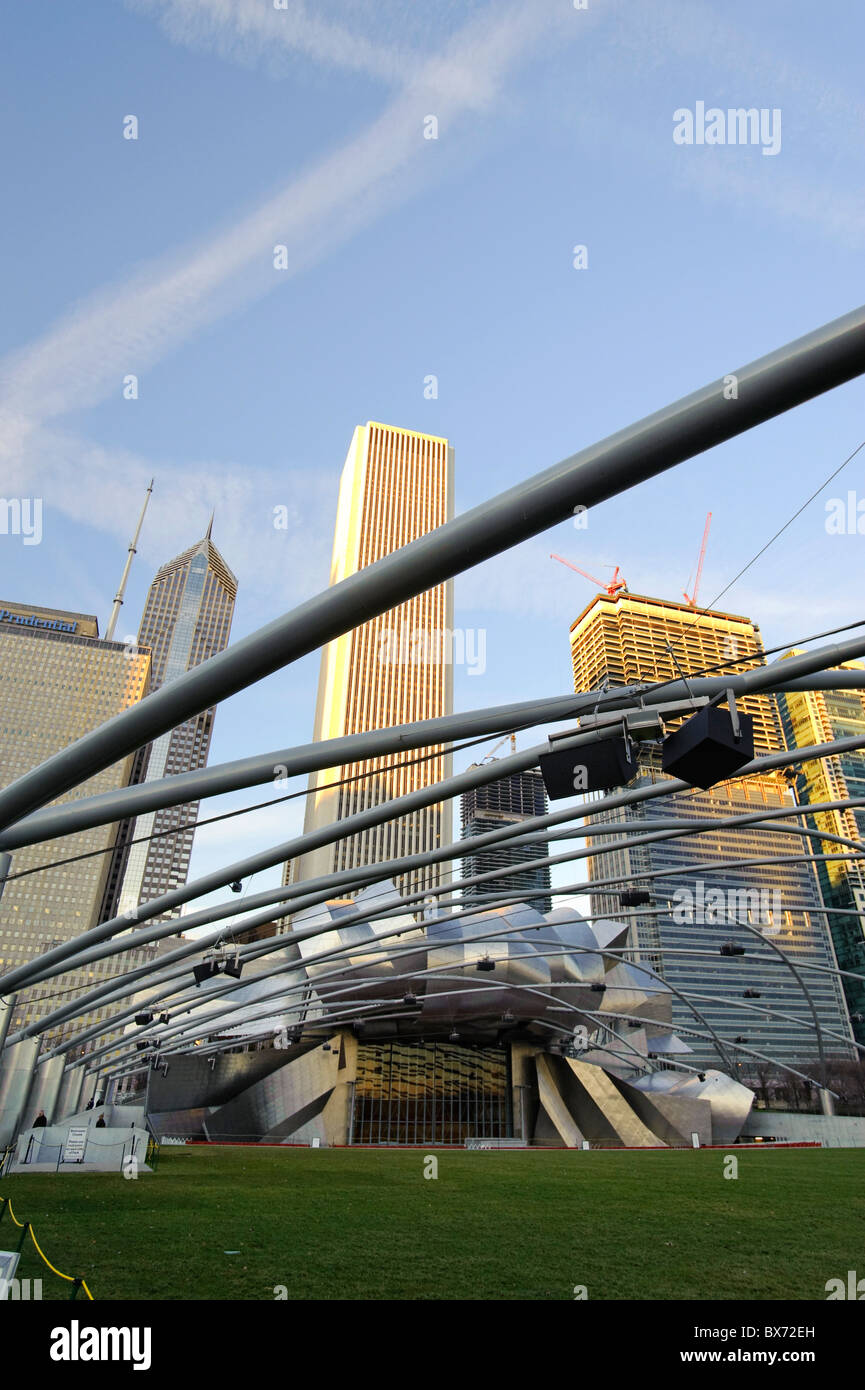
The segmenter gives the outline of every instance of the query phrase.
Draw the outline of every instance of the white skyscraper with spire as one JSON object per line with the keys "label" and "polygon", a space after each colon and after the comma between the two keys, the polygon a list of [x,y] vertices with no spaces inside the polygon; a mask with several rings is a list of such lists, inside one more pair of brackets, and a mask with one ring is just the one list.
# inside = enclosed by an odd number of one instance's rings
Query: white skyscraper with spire
{"label": "white skyscraper with spire", "polygon": [[[202,540],[160,568],[151,584],[138,635],[138,643],[152,650],[151,689],[155,690],[222,650],[228,644],[238,583],[212,541],[212,515]],[[198,808],[197,802],[146,814],[122,825],[102,912],[102,920],[128,911],[186,882]],[[132,781],[152,781],[206,766],[216,708],[210,708],[165,734],[138,754]],[[144,842],[130,845],[130,841],[155,836]]]}

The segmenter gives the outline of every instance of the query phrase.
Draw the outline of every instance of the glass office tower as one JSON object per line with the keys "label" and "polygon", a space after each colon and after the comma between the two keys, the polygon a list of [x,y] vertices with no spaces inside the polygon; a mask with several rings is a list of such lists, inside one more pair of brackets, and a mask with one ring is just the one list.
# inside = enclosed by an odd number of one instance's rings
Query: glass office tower
{"label": "glass office tower", "polygon": [[[695,789],[608,812],[602,820],[633,836],[653,821],[670,820],[702,829],[701,833],[620,848],[589,860],[589,881],[614,880],[609,886],[592,892],[592,911],[622,917],[621,893],[632,877],[646,876],[640,884],[653,896],[643,909],[631,909],[629,943],[638,958],[675,988],[692,995],[705,1020],[700,1022],[680,999],[673,1002],[673,1020],[700,1062],[718,1064],[713,1042],[687,1035],[685,1026],[708,1032],[707,1023],[721,1035],[784,1062],[813,1057],[817,1050],[809,1005],[796,978],[775,947],[779,947],[802,972],[823,1029],[827,1054],[850,1057],[850,1024],[841,987],[831,972],[836,963],[813,865],[794,861],[810,849],[799,835],[755,825],[721,828],[719,821],[796,804],[782,772],[722,781],[706,791]],[[668,680],[710,672],[745,670],[763,660],[759,630],[747,617],[718,611],[695,611],[687,605],[626,592],[615,597],[597,594],[570,629],[576,690]],[[756,756],[785,747],[777,700],[756,694],[737,701],[739,709],[753,717]],[[657,752],[641,751],[635,787],[665,781]],[[719,949],[728,943],[744,948],[745,955],[722,956]],[[590,844],[597,850],[606,841],[594,836]],[[745,1068],[749,1054],[736,1054]]]}
{"label": "glass office tower", "polygon": [[[465,839],[513,826],[548,813],[548,801],[542,777],[538,769],[529,769],[468,790],[461,797],[461,838]],[[462,898],[481,901],[508,893],[534,893],[527,902],[539,912],[549,912],[552,905],[550,867],[546,865],[483,884],[462,889]],[[515,845],[506,841],[466,856],[462,861],[463,878],[467,878],[547,857],[547,844]]]}
{"label": "glass office tower", "polygon": [[[238,583],[212,541],[210,524],[203,540],[160,568],[150,586],[139,631],[139,640],[153,651],[151,684],[154,690],[223,650],[228,643]],[[198,802],[162,809],[123,823],[103,905],[102,920],[111,919],[186,883],[198,811]],[[137,755],[132,781],[153,781],[206,766],[215,718],[214,706],[164,734]],[[164,916],[179,916],[179,909]],[[130,845],[132,839],[145,842]]]}
{"label": "glass office tower", "polygon": [[[827,915],[840,969],[865,976],[865,860],[849,855],[849,847],[829,840],[814,845],[821,853],[835,857],[818,864],[817,871],[825,907],[832,909]],[[865,737],[865,691],[852,689],[789,693],[779,697],[787,742],[792,749],[856,736]],[[865,797],[865,749],[854,749],[803,763],[795,776],[796,795],[803,806]],[[806,819],[812,828],[859,843],[865,839],[865,807],[851,807],[813,814]],[[865,980],[850,979],[844,980],[844,989],[857,1041],[865,1045]],[[854,662],[839,669],[862,671],[862,663]]]}

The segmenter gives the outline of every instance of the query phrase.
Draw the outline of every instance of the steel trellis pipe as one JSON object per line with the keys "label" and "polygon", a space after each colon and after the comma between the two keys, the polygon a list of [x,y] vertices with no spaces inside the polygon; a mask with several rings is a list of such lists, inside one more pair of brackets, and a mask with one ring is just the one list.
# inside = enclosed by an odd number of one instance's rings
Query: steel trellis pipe
{"label": "steel trellis pipe", "polygon": [[143,813],[273,781],[278,769],[282,780],[305,773],[488,733],[500,733],[505,724],[516,730],[578,717],[595,708],[606,711],[635,707],[636,700],[650,705],[697,696],[713,697],[730,687],[737,697],[771,688],[772,692],[865,684],[865,672],[828,670],[865,653],[865,640],[858,638],[801,653],[797,656],[726,675],[676,680],[646,687],[638,685],[505,705],[326,740],[319,743],[275,751],[122,788],[36,811],[0,832],[0,848],[13,849]]}
{"label": "steel trellis pipe", "polygon": [[725,375],[659,411],[562,461],[359,571],[162,687],[14,782],[0,794],[0,826],[5,827],[186,720],[381,613],[572,516],[575,505],[593,506],[865,372],[865,309],[860,308],[733,372],[739,386],[736,400],[726,399]]}
{"label": "steel trellis pipe", "polygon": [[[545,746],[539,746],[486,766],[478,766],[458,775],[302,835],[233,864],[139,906],[134,912],[109,920],[0,977],[0,991],[11,991],[56,972],[47,968],[61,964],[85,949],[129,929],[131,920],[142,922],[231,882],[362,830],[492,781],[508,773],[534,767]],[[838,751],[842,745],[856,748],[865,745],[865,737],[852,738],[756,758],[739,769],[739,777]],[[597,815],[606,809],[693,788],[680,779],[672,779],[661,784],[624,791],[587,805],[586,815]],[[567,748],[596,740],[595,731],[567,740]],[[428,851],[423,862],[434,863],[436,857],[449,857],[451,846],[441,851]],[[213,919],[199,915],[196,926]],[[225,914],[223,904],[210,911]]]}

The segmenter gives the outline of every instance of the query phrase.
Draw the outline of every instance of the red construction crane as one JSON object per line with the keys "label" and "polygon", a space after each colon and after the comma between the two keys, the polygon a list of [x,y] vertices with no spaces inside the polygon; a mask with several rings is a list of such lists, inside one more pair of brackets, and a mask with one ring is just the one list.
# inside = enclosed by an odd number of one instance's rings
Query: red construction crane
{"label": "red construction crane", "polygon": [[[711,511],[707,515],[697,567],[693,595],[689,595],[685,590],[683,595],[687,603],[691,608],[696,609],[698,594],[712,516]],[[690,585],[690,575],[688,581]]]}
{"label": "red construction crane", "polygon": [[612,597],[616,597],[619,593],[628,591],[628,587],[624,577],[620,578],[620,569],[616,565],[611,581],[606,584],[578,566],[558,555],[551,553],[550,558],[554,559],[587,578]]}

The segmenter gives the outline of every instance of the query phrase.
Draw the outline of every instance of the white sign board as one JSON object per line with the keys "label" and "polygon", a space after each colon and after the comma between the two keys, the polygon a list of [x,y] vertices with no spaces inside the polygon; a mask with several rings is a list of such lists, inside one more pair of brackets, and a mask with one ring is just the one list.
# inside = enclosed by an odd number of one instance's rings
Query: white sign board
{"label": "white sign board", "polygon": [[19,1252],[0,1251],[0,1301],[7,1301],[9,1286],[14,1277],[20,1257]]}
{"label": "white sign board", "polygon": [[87,1145],[88,1129],[85,1125],[81,1127],[70,1127],[64,1148],[63,1157],[63,1162],[67,1163],[83,1161]]}

